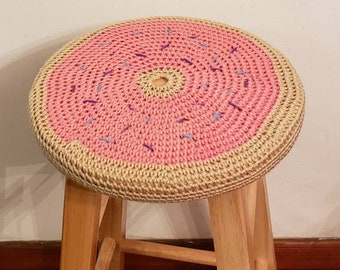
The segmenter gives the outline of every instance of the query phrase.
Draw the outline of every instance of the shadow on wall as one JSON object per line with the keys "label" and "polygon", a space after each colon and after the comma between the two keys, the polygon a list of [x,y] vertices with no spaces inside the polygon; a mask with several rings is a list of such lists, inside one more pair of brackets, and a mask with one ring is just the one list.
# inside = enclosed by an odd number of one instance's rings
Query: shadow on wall
{"label": "shadow on wall", "polygon": [[[31,237],[35,237],[40,238],[40,234],[46,224],[48,217],[40,215],[41,211],[48,211],[49,207],[59,207],[51,203],[45,206],[40,205],[55,190],[58,185],[62,187],[61,176],[57,173],[55,168],[50,164],[42,154],[36,141],[30,125],[28,103],[28,97],[30,89],[34,79],[40,68],[47,59],[71,37],[61,37],[58,39],[31,49],[20,55],[13,61],[0,69],[0,108],[1,122],[0,147],[0,240],[20,239],[25,230],[31,231]],[[39,208],[35,217],[32,212],[33,208]],[[53,220],[55,214],[50,212]],[[60,193],[59,197],[64,196]],[[63,201],[61,198],[59,204]]]}
{"label": "shadow on wall", "polygon": [[128,206],[127,235],[128,238],[168,239],[183,239],[206,238],[211,238],[211,230],[209,214],[207,200],[194,200],[183,203],[150,204],[135,202],[129,202]]}

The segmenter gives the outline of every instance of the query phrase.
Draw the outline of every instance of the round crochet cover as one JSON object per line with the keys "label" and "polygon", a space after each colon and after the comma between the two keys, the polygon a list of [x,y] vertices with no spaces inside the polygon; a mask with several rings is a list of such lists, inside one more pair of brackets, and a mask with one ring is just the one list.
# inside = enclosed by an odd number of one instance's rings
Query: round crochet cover
{"label": "round crochet cover", "polygon": [[83,185],[106,194],[132,200],[155,202],[170,202],[204,198],[226,192],[252,182],[272,169],[287,153],[296,139],[301,126],[304,108],[304,95],[301,83],[294,70],[285,57],[260,39],[244,31],[222,24],[194,19],[176,18],[151,18],[120,23],[101,29],[69,43],[52,56],[40,71],[33,85],[30,95],[30,105],[31,117],[35,133],[47,157],[65,174]]}

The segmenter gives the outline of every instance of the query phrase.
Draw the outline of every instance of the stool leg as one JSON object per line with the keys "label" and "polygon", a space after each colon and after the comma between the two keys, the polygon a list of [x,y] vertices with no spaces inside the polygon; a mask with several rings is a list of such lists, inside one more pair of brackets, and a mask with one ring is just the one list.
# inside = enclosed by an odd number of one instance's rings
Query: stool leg
{"label": "stool leg", "polygon": [[110,197],[107,204],[106,208],[100,228],[100,241],[108,237],[114,239],[116,245],[109,269],[112,270],[124,270],[124,261],[125,255],[122,250],[121,243],[125,239],[126,221],[126,211],[127,205],[126,201],[116,198]]}
{"label": "stool leg", "polygon": [[249,234],[249,230],[247,229],[248,219],[247,207],[243,203],[242,190],[239,189],[220,195],[212,197],[208,199],[213,236],[216,258],[217,270],[226,270],[230,269],[237,270],[254,270],[254,261],[250,247],[251,246],[250,242],[251,238]]}
{"label": "stool leg", "polygon": [[257,189],[256,212],[254,228],[254,248],[256,264],[256,270],[276,270],[276,264],[274,246],[271,224],[270,220],[270,216],[267,192],[265,178],[263,177],[257,181]]}
{"label": "stool leg", "polygon": [[95,266],[97,250],[99,219],[101,196],[100,194],[82,187],[70,179],[66,179],[64,206],[63,232],[62,235],[61,262],[61,270],[93,270]]}

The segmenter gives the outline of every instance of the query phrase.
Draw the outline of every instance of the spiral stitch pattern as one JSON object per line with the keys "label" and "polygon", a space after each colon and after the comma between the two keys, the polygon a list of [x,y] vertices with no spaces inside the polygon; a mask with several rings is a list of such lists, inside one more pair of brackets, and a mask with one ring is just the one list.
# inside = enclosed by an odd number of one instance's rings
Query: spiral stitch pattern
{"label": "spiral stitch pattern", "polygon": [[219,23],[179,17],[161,17],[130,21],[109,26],[77,39],[64,46],[49,59],[37,76],[30,92],[30,111],[33,128],[44,153],[58,169],[76,181],[99,192],[132,200],[154,202],[174,202],[208,197],[232,190],[253,181],[273,168],[290,150],[301,128],[304,110],[304,94],[302,85],[295,71],[285,57],[262,40],[244,31]]}

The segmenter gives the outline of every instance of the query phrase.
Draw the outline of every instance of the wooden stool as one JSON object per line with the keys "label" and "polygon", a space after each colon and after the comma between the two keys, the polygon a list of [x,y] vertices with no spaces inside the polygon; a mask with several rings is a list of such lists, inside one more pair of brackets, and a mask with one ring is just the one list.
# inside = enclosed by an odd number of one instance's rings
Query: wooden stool
{"label": "wooden stool", "polygon": [[[124,269],[124,253],[130,253],[215,266],[219,269],[276,269],[274,249],[266,190],[265,179],[263,177],[246,187],[220,195],[212,197],[208,199],[213,232],[213,237],[215,248],[215,252],[173,246],[149,242],[125,239],[126,201],[98,193],[84,188],[70,180],[66,181],[64,217],[61,263],[61,269]],[[98,258],[97,253],[98,244],[100,248]]]}
{"label": "wooden stool", "polygon": [[[265,175],[289,152],[301,128],[304,109],[304,94],[300,80],[286,58],[263,41],[244,31],[222,24],[194,19],[177,17],[173,18],[149,18],[112,25],[70,42],[50,58],[37,76],[30,94],[30,108],[33,127],[38,140],[47,157],[67,178],[66,182],[61,262],[61,270],[124,270],[124,253],[130,253],[216,266],[218,270],[276,269],[274,250],[265,179]],[[126,200],[158,203],[183,201],[208,198],[215,252],[206,251],[135,240],[125,238]]]}

